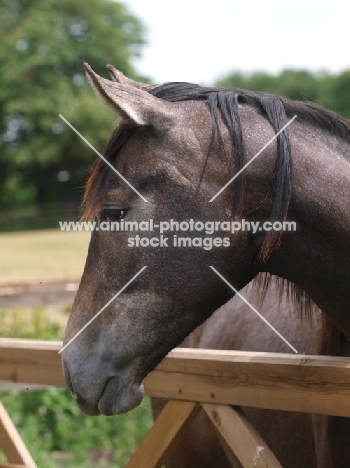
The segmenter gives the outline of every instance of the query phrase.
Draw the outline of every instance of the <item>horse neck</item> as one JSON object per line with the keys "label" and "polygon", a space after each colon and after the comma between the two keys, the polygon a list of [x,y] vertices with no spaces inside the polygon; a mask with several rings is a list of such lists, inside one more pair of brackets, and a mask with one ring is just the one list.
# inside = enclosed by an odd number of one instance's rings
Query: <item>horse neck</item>
{"label": "horse neck", "polygon": [[282,244],[271,256],[266,265],[267,271],[290,280],[304,289],[311,298],[338,326],[350,340],[350,290],[349,286],[350,280],[349,266],[350,254],[350,176],[349,145],[342,141],[334,144],[334,137],[312,129],[303,129],[296,127],[291,133],[291,141],[293,153],[293,187],[288,219],[297,221],[297,232],[284,234]]}

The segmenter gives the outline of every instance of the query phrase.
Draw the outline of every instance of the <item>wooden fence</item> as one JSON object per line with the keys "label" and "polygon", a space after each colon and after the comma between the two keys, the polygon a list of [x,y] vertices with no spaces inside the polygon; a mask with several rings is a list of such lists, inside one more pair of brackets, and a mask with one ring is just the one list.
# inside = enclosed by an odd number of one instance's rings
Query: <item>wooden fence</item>
{"label": "wooden fence", "polygon": [[[234,453],[244,467],[252,466],[252,459],[256,467],[280,467],[279,462],[239,409],[235,409],[228,405],[253,407],[350,417],[350,360],[347,358],[232,351],[219,351],[179,348],[171,352],[144,381],[146,395],[165,398],[170,400],[148,433],[129,463],[127,468],[150,468],[161,467],[172,449],[200,408],[204,409],[226,443],[228,456]],[[34,340],[0,339],[0,380],[46,385],[65,386],[58,352],[62,343]],[[0,440],[0,447],[8,457],[9,465],[0,463],[0,467],[36,467],[8,419],[0,411],[0,430],[6,434]]]}

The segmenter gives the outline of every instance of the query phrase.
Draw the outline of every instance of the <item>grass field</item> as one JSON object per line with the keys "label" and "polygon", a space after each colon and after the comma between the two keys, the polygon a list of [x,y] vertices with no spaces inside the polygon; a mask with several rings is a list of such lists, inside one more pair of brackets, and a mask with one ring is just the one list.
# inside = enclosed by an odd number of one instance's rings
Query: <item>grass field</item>
{"label": "grass field", "polygon": [[7,233],[0,233],[0,259],[1,264],[0,273],[0,285],[9,283],[28,282],[42,282],[56,280],[64,280],[79,279],[83,271],[90,236],[90,232],[63,232],[59,230],[45,230],[43,231],[34,231]]}
{"label": "grass field", "polygon": [[[0,399],[5,406],[39,468],[124,468],[132,454],[152,423],[149,401],[147,399],[131,413],[116,417],[100,416],[96,418],[82,414],[67,389],[49,388],[41,391],[3,392],[0,384]],[[55,230],[25,232],[0,234],[0,284],[38,282],[79,279],[82,273],[86,257],[90,233],[84,232],[63,232]],[[54,340],[63,338],[65,325],[70,306],[51,306],[0,310],[0,336]],[[103,462],[102,458],[106,452],[113,461]],[[102,457],[100,462],[93,461],[93,455]],[[0,450],[0,464],[6,459]]]}

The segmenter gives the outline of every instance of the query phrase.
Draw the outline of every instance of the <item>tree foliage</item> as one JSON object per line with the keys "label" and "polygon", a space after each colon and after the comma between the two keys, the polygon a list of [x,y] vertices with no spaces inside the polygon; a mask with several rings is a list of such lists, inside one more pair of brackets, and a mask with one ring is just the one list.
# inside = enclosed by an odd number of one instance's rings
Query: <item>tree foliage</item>
{"label": "tree foliage", "polygon": [[[3,0],[0,4],[0,62],[2,81],[0,88],[0,203],[6,206],[80,199],[88,167],[97,156],[59,117],[60,113],[77,128],[97,149],[102,150],[116,123],[115,115],[97,100],[86,81],[82,64],[87,60],[99,74],[108,76],[105,65],[110,62],[130,77],[138,79],[131,62],[142,50],[144,30],[138,19],[131,15],[123,4],[108,0],[16,0]],[[218,85],[265,91],[295,99],[315,101],[350,118],[350,69],[336,75],[325,72],[314,73],[304,70],[284,70],[279,75],[257,72],[250,74],[234,72],[219,81]]]}
{"label": "tree foliage", "polygon": [[219,86],[240,88],[258,91],[262,91],[287,97],[294,100],[300,100],[316,102],[325,107],[331,109],[350,119],[350,69],[338,74],[331,74],[326,72],[312,73],[306,70],[301,70],[287,69],[276,75],[259,72],[249,74],[245,74],[240,72],[234,72],[218,81]]}
{"label": "tree foliage", "polygon": [[[82,413],[67,390],[56,388],[50,388],[45,390],[28,392],[14,392],[0,395],[2,401],[25,442],[31,454],[39,467],[44,468],[58,468],[63,466],[67,468],[92,468],[98,465],[90,460],[89,453],[102,450],[114,450],[114,462],[107,465],[111,468],[125,467],[131,456],[151,426],[152,421],[148,399],[142,405],[127,415],[114,417],[101,416],[93,418]],[[54,452],[65,452],[69,457],[63,464],[56,461],[53,456]],[[107,464],[98,464],[101,468]]]}
{"label": "tree foliage", "polygon": [[89,62],[99,74],[108,76],[105,65],[110,62],[130,77],[137,78],[131,60],[138,55],[143,44],[143,26],[121,3],[105,0],[59,0],[3,0],[0,5],[0,64],[2,79],[0,91],[0,201],[7,205],[30,202],[56,201],[63,197],[78,198],[73,188],[83,185],[87,166],[95,159],[95,155],[58,116],[62,114],[96,147],[101,150],[115,124],[115,116],[95,97],[86,81],[83,68],[83,61]]}

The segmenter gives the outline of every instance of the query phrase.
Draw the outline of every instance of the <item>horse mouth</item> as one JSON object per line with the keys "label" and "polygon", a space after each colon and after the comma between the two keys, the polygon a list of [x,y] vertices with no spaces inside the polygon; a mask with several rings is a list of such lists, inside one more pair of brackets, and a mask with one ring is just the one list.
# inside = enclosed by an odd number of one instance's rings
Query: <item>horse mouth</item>
{"label": "horse mouth", "polygon": [[119,376],[115,376],[108,379],[103,390],[97,405],[99,413],[108,416],[123,414],[137,407],[142,401],[144,394],[144,387],[142,383],[138,384],[124,382]]}
{"label": "horse mouth", "polygon": [[[135,360],[131,360],[129,364],[111,372],[104,378],[95,374],[95,378],[87,385],[83,379],[79,379],[75,382],[71,375],[65,362],[63,360],[63,369],[66,382],[68,388],[81,411],[88,415],[95,416],[102,414],[107,416],[125,413],[133,409],[141,403],[144,395],[144,387],[140,378],[131,364],[135,364]],[[105,383],[100,387],[103,379]],[[85,386],[80,385],[82,380]]]}

